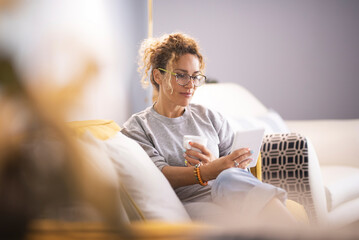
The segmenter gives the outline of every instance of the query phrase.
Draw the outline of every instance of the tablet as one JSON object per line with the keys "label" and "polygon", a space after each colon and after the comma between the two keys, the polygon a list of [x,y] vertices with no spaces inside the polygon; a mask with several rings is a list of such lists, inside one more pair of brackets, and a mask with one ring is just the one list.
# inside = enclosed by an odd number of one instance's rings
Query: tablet
{"label": "tablet", "polygon": [[231,152],[241,148],[250,148],[253,152],[252,156],[250,157],[254,160],[249,164],[249,168],[256,166],[262,143],[264,135],[265,129],[259,128],[261,129],[256,129],[241,131],[237,131],[235,134],[234,140],[232,145]]}

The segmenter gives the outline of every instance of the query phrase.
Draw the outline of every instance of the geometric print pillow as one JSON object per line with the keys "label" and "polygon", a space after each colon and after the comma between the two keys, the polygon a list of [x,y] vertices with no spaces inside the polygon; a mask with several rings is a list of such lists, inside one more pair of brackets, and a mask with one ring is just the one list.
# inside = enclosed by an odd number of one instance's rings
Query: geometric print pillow
{"label": "geometric print pillow", "polygon": [[284,134],[271,134],[264,137],[261,149],[262,163],[262,172],[263,182],[271,184],[286,190],[288,194],[288,198],[303,205],[308,215],[310,222],[315,223],[316,221],[316,216],[309,182],[308,165],[308,145],[305,137],[295,133],[288,133]]}

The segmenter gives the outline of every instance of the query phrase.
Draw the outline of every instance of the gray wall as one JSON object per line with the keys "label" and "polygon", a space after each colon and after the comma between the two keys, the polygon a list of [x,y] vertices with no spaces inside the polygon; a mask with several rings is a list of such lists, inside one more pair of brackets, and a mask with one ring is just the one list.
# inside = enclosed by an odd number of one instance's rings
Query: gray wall
{"label": "gray wall", "polygon": [[125,59],[124,63],[126,64],[126,71],[128,75],[119,75],[119,81],[128,81],[128,83],[126,91],[130,93],[129,96],[128,106],[130,110],[128,117],[133,114],[142,110],[151,104],[152,88],[148,88],[144,89],[141,85],[140,80],[140,76],[137,71],[138,51],[142,42],[148,35],[148,5],[147,0],[111,0],[115,3],[117,3],[119,12],[122,17],[117,23],[122,30],[120,38],[128,40],[124,46],[126,49],[126,54],[119,53],[122,59]]}
{"label": "gray wall", "polygon": [[275,110],[285,119],[294,119],[359,118],[359,46],[359,1],[337,0],[310,0],[306,1],[290,0],[256,0],[243,0],[239,1],[231,0],[154,0],[153,7],[154,35],[158,36],[164,33],[179,31],[187,33],[198,39],[207,60],[207,76],[222,82],[237,82],[248,89],[263,102],[266,106]]}
{"label": "gray wall", "polygon": [[[142,86],[140,82],[140,76],[137,71],[138,65],[138,51],[142,41],[148,37],[148,4],[147,0],[110,0],[114,6],[114,12],[117,17],[116,24],[119,30],[119,34],[118,38],[126,41],[120,43],[123,51],[118,53],[122,61],[119,66],[121,68],[125,67],[123,73],[118,76],[118,81],[124,84],[122,86],[128,94],[128,102],[126,103],[130,111],[126,113],[125,121],[133,114],[139,112],[152,104],[151,95],[152,97],[152,88],[151,86],[145,89]],[[125,122],[123,121],[119,124],[121,125]]]}

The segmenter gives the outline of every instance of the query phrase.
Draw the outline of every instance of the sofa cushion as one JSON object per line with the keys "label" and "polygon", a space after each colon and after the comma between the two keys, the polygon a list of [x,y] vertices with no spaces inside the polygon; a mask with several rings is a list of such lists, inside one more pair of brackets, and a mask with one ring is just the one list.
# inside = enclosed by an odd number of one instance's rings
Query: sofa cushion
{"label": "sofa cushion", "polygon": [[265,113],[258,116],[244,116],[240,117],[226,116],[227,119],[232,128],[236,131],[263,128],[265,129],[265,134],[282,133],[289,133],[290,131],[286,124],[279,114],[273,110],[269,110],[269,111]]}
{"label": "sofa cushion", "polygon": [[103,142],[107,147],[107,153],[114,163],[116,170],[120,177],[120,180],[126,188],[127,191],[141,211],[146,219],[154,219],[173,222],[184,221],[190,221],[190,218],[181,202],[170,185],[168,181],[148,156],[138,143],[119,132],[113,137]]}
{"label": "sofa cushion", "polygon": [[78,220],[77,216],[83,219],[99,221],[101,215],[109,219],[113,217],[120,217],[123,222],[128,222],[127,212],[123,210],[121,202],[121,194],[118,194],[120,186],[119,177],[115,170],[114,165],[106,152],[106,146],[103,144],[98,144],[98,140],[87,130],[81,137],[76,139],[77,144],[83,160],[84,161],[76,162],[76,175],[78,179],[77,181],[81,183],[81,193],[90,200],[88,202],[72,203],[69,206],[63,207],[55,213],[61,218],[65,217],[70,220]]}
{"label": "sofa cushion", "polygon": [[358,168],[343,166],[322,166],[322,172],[323,180],[325,188],[327,200],[328,212],[333,210],[340,205],[344,203],[354,199],[359,198],[359,170]]}
{"label": "sofa cushion", "polygon": [[[119,191],[122,193],[122,200],[126,199],[125,206],[130,206],[126,210],[130,220],[153,219],[173,222],[184,221],[190,221],[188,214],[167,180],[140,146],[133,140],[120,133],[120,128],[113,120],[90,120],[86,121],[78,121],[67,123],[73,129],[76,136],[82,137],[82,141],[87,141],[92,144],[93,149],[104,149],[106,156],[110,158],[119,177],[120,185]],[[88,137],[89,133],[97,139]]]}
{"label": "sofa cushion", "polygon": [[[356,199],[346,202],[340,205],[334,209],[330,212],[329,212],[327,220],[327,224],[336,228],[344,226],[353,223],[357,222],[358,220],[357,216],[359,215],[359,198],[356,198]],[[355,224],[352,225],[355,226]]]}

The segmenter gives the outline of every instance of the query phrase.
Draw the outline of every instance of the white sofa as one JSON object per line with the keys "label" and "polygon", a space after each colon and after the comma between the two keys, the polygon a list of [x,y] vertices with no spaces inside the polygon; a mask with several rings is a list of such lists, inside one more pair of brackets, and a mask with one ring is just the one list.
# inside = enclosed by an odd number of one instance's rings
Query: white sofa
{"label": "white sofa", "polygon": [[[228,118],[234,129],[266,127],[266,134],[295,132],[305,137],[306,148],[304,152],[308,156],[307,170],[308,186],[304,186],[309,191],[296,200],[305,205],[309,202],[311,206],[307,206],[307,210],[311,211],[310,215],[318,224],[338,227],[359,221],[359,160],[355,150],[359,147],[359,119],[347,120],[286,121],[281,118],[279,114],[268,108],[247,90],[239,85],[232,83],[214,83],[205,85],[197,89],[192,102],[202,104],[220,112]],[[263,159],[263,167],[266,167]]]}
{"label": "white sofa", "polygon": [[320,168],[317,178],[313,173],[313,184],[324,186],[325,192],[325,196],[317,196],[318,200],[316,209],[321,217],[322,222],[334,226],[340,226],[359,221],[359,159],[356,151],[359,146],[359,119],[351,120],[333,120],[299,121],[285,121],[291,131],[298,132],[311,139],[318,157]]}

